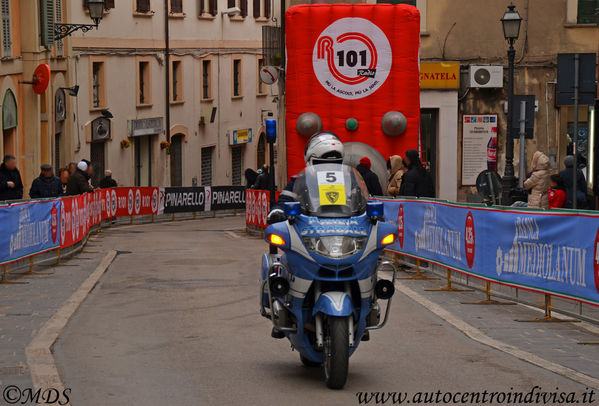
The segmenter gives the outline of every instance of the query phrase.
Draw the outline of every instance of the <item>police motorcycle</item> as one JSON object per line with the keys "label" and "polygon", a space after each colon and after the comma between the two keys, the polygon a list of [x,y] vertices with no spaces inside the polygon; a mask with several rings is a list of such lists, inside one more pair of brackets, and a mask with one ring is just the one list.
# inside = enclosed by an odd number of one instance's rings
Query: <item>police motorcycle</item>
{"label": "police motorcycle", "polygon": [[[261,314],[272,321],[274,338],[289,338],[293,349],[297,350],[304,365],[314,367],[322,365],[327,386],[333,389],[341,389],[347,381],[349,358],[356,350],[360,341],[368,341],[370,330],[382,328],[387,321],[394,288],[396,270],[392,263],[378,260],[382,250],[396,239],[396,227],[383,221],[383,203],[369,201],[366,187],[358,171],[346,165],[329,163],[306,167],[297,177],[292,189],[297,201],[285,203],[284,210],[287,220],[270,225],[265,231],[264,237],[271,247],[270,254],[263,254],[260,296]],[[394,271],[392,280],[378,278],[377,271],[386,267]],[[382,308],[380,303],[386,300],[387,304],[381,321]]]}

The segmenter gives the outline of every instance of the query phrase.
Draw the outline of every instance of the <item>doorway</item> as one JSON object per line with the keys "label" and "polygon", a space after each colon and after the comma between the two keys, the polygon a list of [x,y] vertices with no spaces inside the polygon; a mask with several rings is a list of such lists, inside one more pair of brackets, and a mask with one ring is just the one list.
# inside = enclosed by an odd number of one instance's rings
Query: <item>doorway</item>
{"label": "doorway", "polygon": [[439,109],[422,109],[421,112],[420,139],[421,137],[421,159],[423,164],[427,169],[430,172],[435,190],[437,190],[438,157],[437,153],[438,137],[438,127]]}
{"label": "doorway", "polygon": [[176,134],[171,137],[169,150],[170,154],[170,168],[171,186],[182,186],[182,144],[183,134]]}
{"label": "doorway", "polygon": [[266,162],[266,143],[265,134],[261,133],[259,137],[258,143],[257,146],[257,169],[259,169],[263,167]]}
{"label": "doorway", "polygon": [[103,178],[105,169],[105,142],[93,142],[91,145],[90,157],[93,168],[92,181],[92,185],[96,187],[98,186],[101,179]]}
{"label": "doorway", "polygon": [[152,186],[152,178],[151,173],[152,169],[151,165],[152,159],[151,136],[139,136],[135,138],[135,186]]}
{"label": "doorway", "polygon": [[242,158],[243,146],[237,145],[232,147],[231,153],[232,157],[232,185],[236,186],[241,185],[242,173]]}

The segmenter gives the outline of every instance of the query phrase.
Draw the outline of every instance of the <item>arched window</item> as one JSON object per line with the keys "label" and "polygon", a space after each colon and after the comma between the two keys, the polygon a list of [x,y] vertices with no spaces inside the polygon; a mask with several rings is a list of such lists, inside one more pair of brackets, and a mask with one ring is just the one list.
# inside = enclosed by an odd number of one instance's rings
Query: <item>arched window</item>
{"label": "arched window", "polygon": [[4,96],[2,104],[2,138],[3,154],[17,155],[16,140],[16,129],[18,122],[16,99],[13,92],[8,88]]}

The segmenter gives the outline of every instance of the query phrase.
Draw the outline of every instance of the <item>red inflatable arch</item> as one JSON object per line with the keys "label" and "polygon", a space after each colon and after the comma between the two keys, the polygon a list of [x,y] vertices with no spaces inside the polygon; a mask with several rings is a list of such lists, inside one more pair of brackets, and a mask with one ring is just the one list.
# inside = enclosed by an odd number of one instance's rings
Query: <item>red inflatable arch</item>
{"label": "red inflatable arch", "polygon": [[[406,149],[418,149],[419,103],[419,44],[420,16],[417,8],[407,5],[376,4],[336,5],[317,4],[292,6],[286,13],[286,45],[287,49],[286,88],[286,122],[288,175],[294,175],[304,167],[303,154],[310,130],[304,130],[305,136],[297,130],[298,118],[304,113],[314,113],[320,118],[322,129],[336,133],[344,143],[349,142],[364,143],[374,148],[385,158],[393,154],[403,154]],[[383,118],[387,112],[399,112],[387,116],[385,130],[383,128]],[[314,115],[307,123],[313,125]]]}

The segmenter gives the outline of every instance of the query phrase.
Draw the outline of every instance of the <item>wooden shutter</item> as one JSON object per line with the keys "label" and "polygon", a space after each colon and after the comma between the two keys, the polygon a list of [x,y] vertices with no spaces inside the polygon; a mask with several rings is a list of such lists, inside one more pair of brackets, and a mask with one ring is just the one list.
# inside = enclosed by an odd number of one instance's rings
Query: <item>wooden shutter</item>
{"label": "wooden shutter", "polygon": [[150,11],[150,0],[136,0],[137,2],[137,7],[136,11],[139,12],[146,13]]}
{"label": "wooden shutter", "polygon": [[227,6],[228,8],[232,8],[236,6],[236,1],[234,0],[227,0]]}
{"label": "wooden shutter", "polygon": [[52,47],[54,40],[54,0],[40,0],[40,41],[42,46]]}
{"label": "wooden shutter", "polygon": [[[55,0],[55,23],[62,23],[63,19],[62,18],[62,1],[64,0]],[[63,39],[56,41],[56,52],[57,56],[63,56],[64,54],[63,43]]]}
{"label": "wooden shutter", "polygon": [[260,4],[262,0],[253,0],[253,14],[254,18],[259,18],[261,15],[261,4]]}
{"label": "wooden shutter", "polygon": [[270,18],[271,16],[271,0],[264,0],[264,15],[266,18]]}
{"label": "wooden shutter", "polygon": [[246,0],[240,0],[240,4],[241,14],[242,17],[247,17],[248,13],[248,1]]}
{"label": "wooden shutter", "polygon": [[8,57],[12,56],[12,35],[10,13],[10,0],[2,0],[1,3],[2,29],[2,47],[3,51],[2,56],[4,57]]}
{"label": "wooden shutter", "polygon": [[216,16],[218,13],[218,9],[217,0],[209,0],[209,11],[211,15]]}
{"label": "wooden shutter", "polygon": [[183,11],[183,9],[182,0],[170,0],[171,4],[171,13],[182,13]]}

